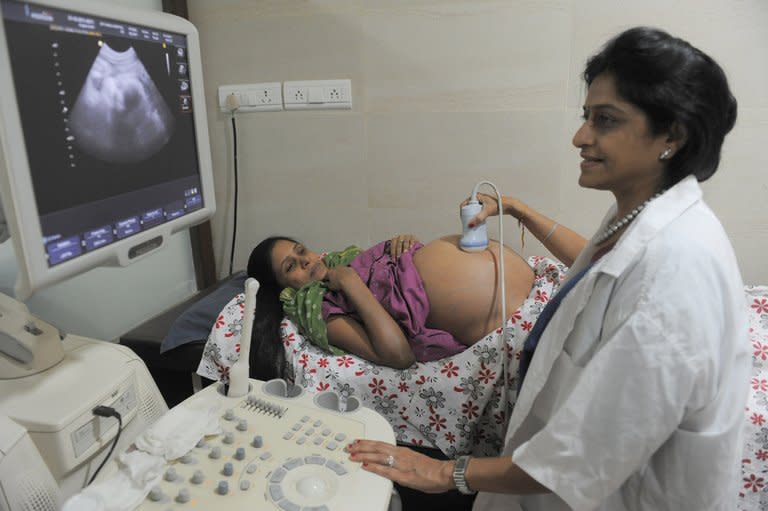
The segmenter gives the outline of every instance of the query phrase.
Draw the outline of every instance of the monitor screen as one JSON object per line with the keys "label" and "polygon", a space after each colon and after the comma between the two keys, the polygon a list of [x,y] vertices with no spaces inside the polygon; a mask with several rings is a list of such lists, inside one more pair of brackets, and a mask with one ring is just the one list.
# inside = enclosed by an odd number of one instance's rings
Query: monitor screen
{"label": "monitor screen", "polygon": [[[0,63],[8,68],[14,99],[3,108],[4,148],[8,179],[2,199],[18,258],[20,246],[26,261],[21,287],[38,288],[101,264],[126,264],[161,246],[166,235],[209,217],[213,210],[212,183],[197,34],[192,25],[178,18],[150,12],[144,13],[85,2],[28,2],[0,0],[3,20]],[[19,218],[9,213],[9,200]],[[22,143],[14,147],[14,139],[20,137]]]}

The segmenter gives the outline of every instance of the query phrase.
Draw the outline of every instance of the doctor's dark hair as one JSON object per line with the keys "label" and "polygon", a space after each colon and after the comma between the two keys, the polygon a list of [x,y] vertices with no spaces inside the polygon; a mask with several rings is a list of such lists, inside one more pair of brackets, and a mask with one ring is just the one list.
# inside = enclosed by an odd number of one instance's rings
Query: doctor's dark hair
{"label": "doctor's dark hair", "polygon": [[280,328],[284,315],[279,295],[283,288],[277,283],[271,257],[273,248],[277,241],[288,241],[296,243],[295,239],[279,236],[274,236],[261,241],[251,252],[247,267],[248,276],[256,279],[260,284],[256,299],[256,308],[252,330],[249,364],[251,376],[264,381],[275,378],[284,378],[286,361],[282,343]]}
{"label": "doctor's dark hair", "polygon": [[595,55],[588,60],[582,77],[589,86],[598,75],[608,73],[613,77],[618,94],[625,100],[640,108],[648,116],[651,130],[654,135],[682,128],[688,140],[668,162],[666,186],[671,186],[690,174],[703,182],[714,174],[719,164],[722,144],[725,136],[733,127],[737,116],[737,103],[731,92],[724,72],[713,59],[687,42],[655,28],[635,27],[620,34],[611,40]]}

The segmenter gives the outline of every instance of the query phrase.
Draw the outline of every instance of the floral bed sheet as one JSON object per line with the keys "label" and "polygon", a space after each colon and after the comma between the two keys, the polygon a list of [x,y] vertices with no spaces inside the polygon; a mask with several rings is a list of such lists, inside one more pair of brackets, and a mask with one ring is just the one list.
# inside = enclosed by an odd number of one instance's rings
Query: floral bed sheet
{"label": "floral bed sheet", "polygon": [[768,286],[746,286],[745,290],[749,315],[749,340],[752,350],[752,371],[749,396],[743,417],[745,430],[741,467],[741,485],[737,507],[738,511],[768,511]]}
{"label": "floral bed sheet", "polygon": [[[506,335],[502,336],[501,328],[487,335],[462,353],[438,361],[415,364],[404,371],[376,365],[352,355],[335,356],[314,346],[304,338],[290,321],[284,320],[281,326],[283,343],[294,382],[312,393],[333,390],[343,398],[354,396],[364,405],[377,411],[389,421],[395,432],[398,443],[436,448],[451,458],[463,453],[488,456],[498,454],[502,446],[508,418],[516,398],[518,360],[525,339],[541,311],[565,277],[565,267],[549,258],[533,257],[528,260],[535,273],[534,285],[528,297],[506,322]],[[238,358],[245,297],[241,294],[231,300],[219,315],[209,337],[197,373],[214,380],[227,380],[230,365]]]}

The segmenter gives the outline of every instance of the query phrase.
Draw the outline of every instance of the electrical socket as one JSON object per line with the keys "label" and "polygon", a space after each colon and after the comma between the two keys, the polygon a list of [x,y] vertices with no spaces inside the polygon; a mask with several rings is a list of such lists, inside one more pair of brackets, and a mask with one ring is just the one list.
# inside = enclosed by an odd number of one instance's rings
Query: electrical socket
{"label": "electrical socket", "polygon": [[289,87],[286,89],[287,91],[284,95],[287,102],[294,103],[306,103],[308,96],[308,88],[301,86],[297,86],[295,87]]}
{"label": "electrical socket", "polygon": [[239,105],[236,112],[271,111],[283,110],[282,90],[280,82],[266,82],[268,83],[244,84],[220,86],[218,90],[219,108],[224,112],[231,112],[227,105],[227,97],[231,94],[235,94]]}
{"label": "electrical socket", "polygon": [[339,80],[292,81],[283,83],[283,94],[286,110],[301,109],[352,109],[351,79]]}
{"label": "electrical socket", "polygon": [[341,102],[341,87],[326,87],[326,96],[330,102]]}

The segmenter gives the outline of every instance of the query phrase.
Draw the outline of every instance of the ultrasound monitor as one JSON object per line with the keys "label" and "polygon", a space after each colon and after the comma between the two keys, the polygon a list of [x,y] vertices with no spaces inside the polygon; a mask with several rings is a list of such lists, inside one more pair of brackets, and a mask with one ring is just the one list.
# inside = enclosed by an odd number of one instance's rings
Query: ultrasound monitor
{"label": "ultrasound monitor", "polygon": [[[15,251],[18,269],[16,300],[0,293],[0,510],[59,510],[63,500],[84,488],[111,453],[124,451],[136,437],[168,409],[143,361],[127,347],[63,332],[31,314],[22,301],[37,290],[100,265],[126,265],[160,249],[171,234],[208,218],[214,211],[213,184],[198,35],[191,23],[169,14],[114,6],[111,1],[61,0],[18,1],[0,0],[0,198]],[[122,430],[115,419],[94,416],[93,408],[106,405],[122,416]]]}
{"label": "ultrasound monitor", "polygon": [[109,2],[46,0],[31,2],[0,0],[3,21],[0,27],[0,139],[2,143],[4,171],[0,166],[0,196],[19,265],[16,296],[23,301],[34,291],[100,265],[127,265],[160,248],[171,234],[207,219],[215,209],[197,30],[188,21],[150,11],[140,12],[112,6]]}

